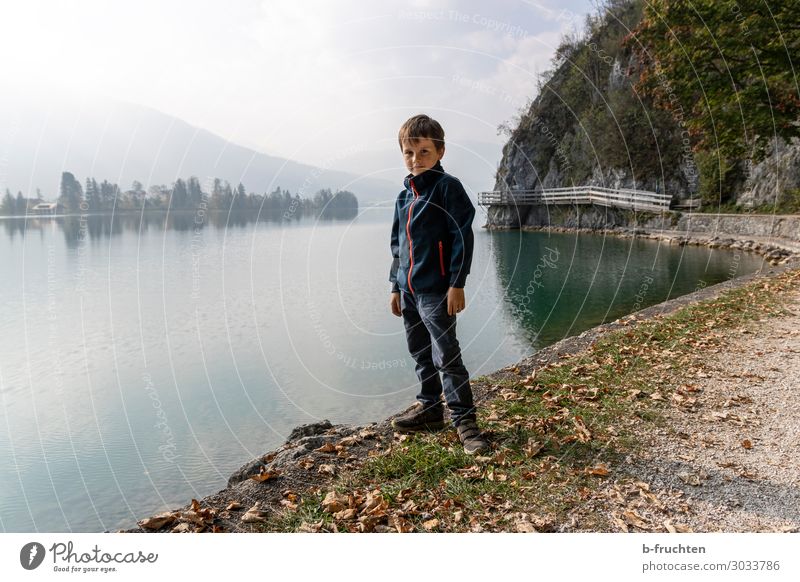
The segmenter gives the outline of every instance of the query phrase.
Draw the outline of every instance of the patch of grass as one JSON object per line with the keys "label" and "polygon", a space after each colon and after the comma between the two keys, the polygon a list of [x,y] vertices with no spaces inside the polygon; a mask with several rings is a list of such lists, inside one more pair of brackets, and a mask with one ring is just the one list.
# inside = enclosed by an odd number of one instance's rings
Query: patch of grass
{"label": "patch of grass", "polygon": [[409,437],[407,445],[402,447],[393,454],[375,457],[361,470],[354,486],[361,480],[369,482],[386,483],[396,479],[403,479],[413,475],[413,484],[418,486],[427,488],[434,487],[455,468],[461,468],[464,464],[464,453],[457,453],[454,449],[443,447],[440,439],[435,436],[426,434],[417,434]]}

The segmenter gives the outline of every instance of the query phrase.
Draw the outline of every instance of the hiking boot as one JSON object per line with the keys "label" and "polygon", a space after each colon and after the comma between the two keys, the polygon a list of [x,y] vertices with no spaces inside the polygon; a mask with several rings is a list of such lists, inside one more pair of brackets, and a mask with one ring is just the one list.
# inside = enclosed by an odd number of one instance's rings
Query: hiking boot
{"label": "hiking boot", "polygon": [[487,451],[490,447],[489,444],[482,435],[480,430],[477,425],[476,420],[472,418],[466,418],[459,422],[456,428],[460,440],[464,447],[464,452],[470,455]]}
{"label": "hiking boot", "polygon": [[421,402],[417,402],[409,412],[403,414],[392,420],[392,427],[397,431],[403,433],[407,433],[423,431],[438,431],[445,427],[443,406],[440,404],[424,406]]}

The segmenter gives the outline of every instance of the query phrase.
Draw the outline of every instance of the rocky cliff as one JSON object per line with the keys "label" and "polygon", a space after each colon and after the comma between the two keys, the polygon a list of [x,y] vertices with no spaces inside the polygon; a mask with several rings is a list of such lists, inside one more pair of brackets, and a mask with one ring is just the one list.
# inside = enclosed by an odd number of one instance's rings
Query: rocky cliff
{"label": "rocky cliff", "polygon": [[[705,175],[705,185],[712,181],[706,176],[716,168],[714,160],[693,151],[689,133],[671,113],[657,108],[634,88],[643,70],[634,50],[635,38],[632,33],[641,19],[643,1],[632,0],[609,3],[601,15],[590,19],[582,38],[565,39],[557,49],[552,68],[541,77],[538,95],[511,130],[496,176],[494,190],[537,190],[558,187],[593,185],[615,188],[630,188],[669,193],[675,201],[698,196]],[[787,144],[778,138],[767,158],[757,164],[747,166],[733,196],[721,196],[747,208],[785,202],[786,196],[797,196],[800,188],[800,143]],[[489,207],[487,226],[537,225],[556,224],[567,226],[579,219],[575,209]],[[630,222],[625,212],[603,209],[582,211],[580,220],[597,227]]]}

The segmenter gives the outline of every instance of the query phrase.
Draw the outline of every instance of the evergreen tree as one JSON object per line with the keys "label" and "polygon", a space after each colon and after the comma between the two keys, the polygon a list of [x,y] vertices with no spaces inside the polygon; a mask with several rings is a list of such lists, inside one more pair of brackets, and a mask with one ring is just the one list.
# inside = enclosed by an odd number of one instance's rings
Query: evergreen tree
{"label": "evergreen tree", "polygon": [[238,210],[244,210],[247,206],[247,195],[245,189],[241,181],[236,188],[235,195],[233,201],[233,209]]}
{"label": "evergreen tree", "polygon": [[69,172],[62,172],[59,201],[67,212],[79,212],[80,206],[83,196],[81,185],[75,178],[73,174]]}
{"label": "evergreen tree", "polygon": [[197,208],[203,200],[204,196],[199,179],[192,175],[187,181],[188,203],[190,208]]}
{"label": "evergreen tree", "polygon": [[143,209],[146,205],[146,195],[142,183],[134,180],[132,184],[131,189],[129,192],[130,207],[134,209]]}
{"label": "evergreen tree", "polygon": [[111,183],[104,179],[99,188],[102,208],[108,211],[115,209],[118,201],[120,198],[120,190],[117,184]]}
{"label": "evergreen tree", "polygon": [[172,210],[181,210],[187,208],[189,200],[186,184],[180,177],[175,183],[172,190],[170,205]]}
{"label": "evergreen tree", "polygon": [[228,210],[231,208],[233,201],[233,193],[230,184],[225,180],[222,192],[222,204],[223,209]]}
{"label": "evergreen tree", "polygon": [[86,188],[85,190],[86,200],[89,210],[93,212],[97,212],[103,210],[102,201],[98,191],[96,182],[94,179],[86,178]]}
{"label": "evergreen tree", "polygon": [[16,202],[15,207],[16,205],[16,214],[23,215],[27,214],[27,201],[20,190],[17,195]]}
{"label": "evergreen tree", "polygon": [[0,213],[7,215],[12,215],[16,214],[16,205],[15,200],[10,191],[6,189],[2,202],[0,205]]}

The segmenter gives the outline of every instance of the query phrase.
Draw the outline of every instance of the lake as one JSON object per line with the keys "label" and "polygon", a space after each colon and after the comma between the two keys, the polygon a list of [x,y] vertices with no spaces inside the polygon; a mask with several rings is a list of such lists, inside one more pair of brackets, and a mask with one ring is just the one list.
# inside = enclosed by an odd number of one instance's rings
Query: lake
{"label": "lake", "polygon": [[[414,364],[407,352],[402,321],[389,312],[389,238],[392,204],[362,209],[352,218],[319,220],[306,216],[283,222],[278,217],[187,214],[0,219],[0,290],[4,332],[0,338],[0,530],[11,532],[111,531],[134,526],[137,520],[220,490],[239,465],[280,445],[294,426],[323,419],[336,423],[362,423],[383,419],[412,403],[417,390]],[[467,307],[458,317],[458,331],[466,366],[473,377],[493,372],[561,339],[630,312],[763,267],[761,257],[701,247],[668,246],[654,241],[598,235],[482,230],[486,213],[479,207],[475,222],[475,256],[466,289]]]}

